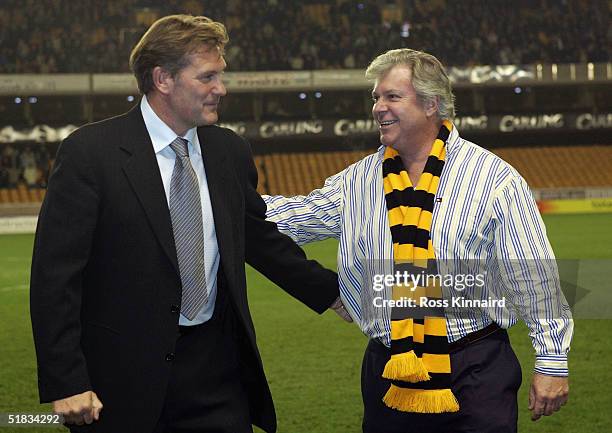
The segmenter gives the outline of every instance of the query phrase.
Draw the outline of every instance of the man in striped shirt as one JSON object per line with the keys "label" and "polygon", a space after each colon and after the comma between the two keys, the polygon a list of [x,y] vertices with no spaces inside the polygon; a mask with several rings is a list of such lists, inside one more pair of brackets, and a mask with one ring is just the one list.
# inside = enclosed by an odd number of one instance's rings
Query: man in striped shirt
{"label": "man in striped shirt", "polygon": [[364,404],[363,433],[393,433],[445,431],[515,432],[517,428],[517,394],[521,381],[520,366],[504,331],[521,319],[527,323],[537,356],[529,396],[529,405],[533,420],[552,414],[567,402],[568,390],[567,356],[573,332],[572,316],[561,290],[553,252],[546,236],[545,228],[527,184],[514,168],[490,152],[461,138],[453,125],[445,144],[445,158],[431,213],[430,239],[440,267],[450,270],[457,261],[463,262],[458,267],[476,263],[486,270],[478,298],[504,300],[487,308],[446,308],[446,334],[449,342],[452,388],[461,408],[458,412],[436,413],[413,413],[391,409],[381,402],[390,382],[380,376],[390,356],[392,307],[388,301],[392,298],[391,286],[374,287],[373,276],[393,275],[394,248],[383,184],[383,158],[388,145],[397,151],[412,185],[417,185],[443,120],[454,118],[454,98],[448,77],[439,61],[431,55],[407,48],[381,54],[367,68],[366,77],[374,82],[372,113],[379,126],[381,146],[378,151],[326,180],[324,186],[303,197],[263,196],[268,206],[267,217],[300,244],[330,238],[339,239],[338,268],[342,303],[352,318],[370,339],[362,367],[362,389]]}

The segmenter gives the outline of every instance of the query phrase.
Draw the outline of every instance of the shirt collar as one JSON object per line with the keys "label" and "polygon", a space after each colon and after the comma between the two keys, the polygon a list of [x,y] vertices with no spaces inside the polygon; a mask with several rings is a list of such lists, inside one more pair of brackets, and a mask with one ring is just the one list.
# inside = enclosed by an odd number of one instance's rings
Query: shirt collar
{"label": "shirt collar", "polygon": [[[164,121],[160,119],[148,102],[146,95],[143,95],[140,106],[145,125],[152,141],[154,152],[159,153],[167,147],[176,139],[177,135]],[[189,145],[196,153],[201,154],[201,150],[196,132],[197,128],[193,127],[186,132],[182,137],[189,141]]]}
{"label": "shirt collar", "polygon": [[455,124],[453,122],[452,125],[452,129],[448,138],[446,142],[447,152],[447,157],[452,154],[459,148],[460,144],[460,138],[459,133]]}

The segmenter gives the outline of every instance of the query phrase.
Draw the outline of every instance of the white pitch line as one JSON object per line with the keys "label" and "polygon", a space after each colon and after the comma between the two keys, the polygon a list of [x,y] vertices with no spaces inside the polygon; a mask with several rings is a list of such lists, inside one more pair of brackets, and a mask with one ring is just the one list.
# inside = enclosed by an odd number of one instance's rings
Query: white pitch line
{"label": "white pitch line", "polygon": [[23,284],[21,285],[10,286],[2,287],[0,288],[0,292],[5,292],[21,290],[25,290],[29,289],[29,285],[25,284]]}
{"label": "white pitch line", "polygon": [[7,256],[3,257],[1,261],[12,262],[12,263],[19,262],[25,262],[31,260],[31,258],[30,257],[16,256],[10,256],[6,257]]}

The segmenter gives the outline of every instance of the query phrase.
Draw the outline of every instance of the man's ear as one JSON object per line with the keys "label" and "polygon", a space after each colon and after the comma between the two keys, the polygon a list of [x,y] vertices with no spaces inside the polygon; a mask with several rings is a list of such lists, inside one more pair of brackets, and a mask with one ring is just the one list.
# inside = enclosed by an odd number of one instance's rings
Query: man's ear
{"label": "man's ear", "polygon": [[156,90],[163,94],[168,94],[172,90],[174,83],[174,79],[170,73],[170,72],[166,70],[160,66],[155,66],[151,72],[153,84]]}
{"label": "man's ear", "polygon": [[435,115],[437,113],[438,109],[439,98],[437,96],[433,99],[430,99],[425,102],[424,106],[425,112],[428,117]]}

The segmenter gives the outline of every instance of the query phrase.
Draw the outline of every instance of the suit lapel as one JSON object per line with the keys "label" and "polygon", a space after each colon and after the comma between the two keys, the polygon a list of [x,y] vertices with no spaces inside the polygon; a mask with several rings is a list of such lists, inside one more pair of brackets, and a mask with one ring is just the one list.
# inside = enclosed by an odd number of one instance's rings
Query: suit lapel
{"label": "suit lapel", "polygon": [[[144,123],[139,104],[128,113],[129,127],[125,132],[120,147],[129,154],[123,169],[143,208],[155,235],[176,271],[180,276],[169,211],[157,162],[150,137]],[[219,251],[227,279],[233,284],[235,275],[234,242],[232,228],[233,214],[239,211],[231,205],[236,201],[234,183],[226,168],[227,158],[222,136],[215,127],[197,128],[204,164],[212,208]]]}
{"label": "suit lapel", "polygon": [[226,147],[223,142],[223,138],[216,127],[203,127],[198,129],[198,137],[200,142],[213,214],[217,241],[222,264],[227,278],[230,282],[230,287],[234,286],[234,269],[235,262],[234,257],[235,253],[232,226],[232,221],[237,210],[232,207],[236,192],[233,187],[233,183],[226,166],[227,162]]}
{"label": "suit lapel", "polygon": [[123,140],[120,147],[130,155],[124,164],[123,169],[143,208],[150,224],[162,248],[168,257],[176,271],[180,276],[170,216],[162,181],[153,147],[140,110],[140,106],[136,105],[128,114],[130,126],[125,132]]}

